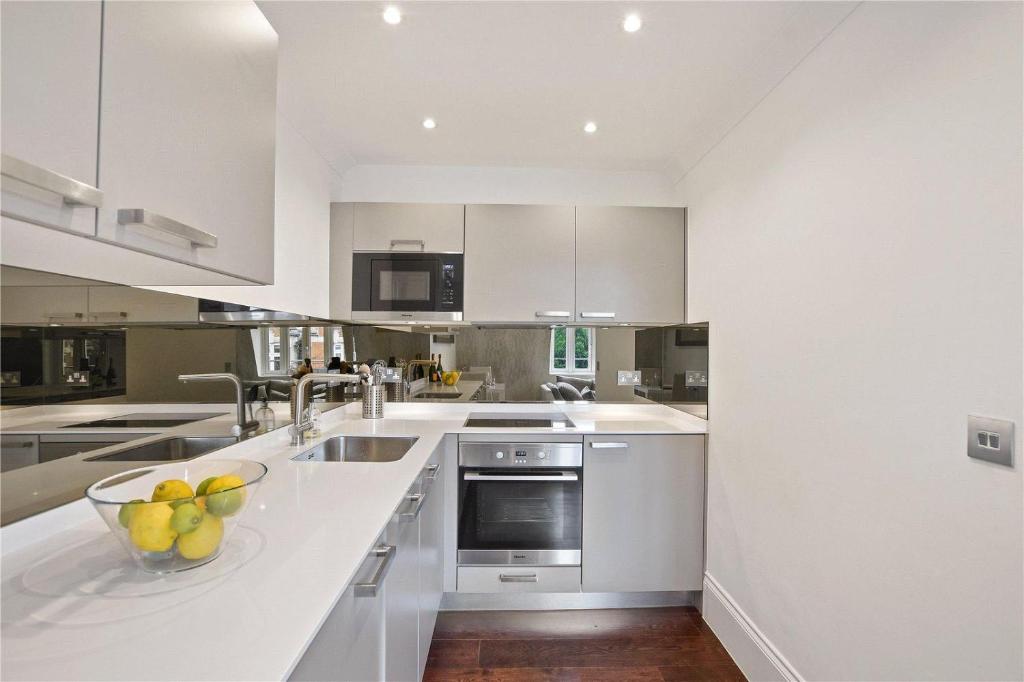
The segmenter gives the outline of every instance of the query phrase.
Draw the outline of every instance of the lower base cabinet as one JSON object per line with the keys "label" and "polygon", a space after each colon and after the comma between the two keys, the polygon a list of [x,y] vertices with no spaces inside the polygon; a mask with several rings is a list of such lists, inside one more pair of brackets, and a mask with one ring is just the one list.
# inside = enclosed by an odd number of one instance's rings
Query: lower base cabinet
{"label": "lower base cabinet", "polygon": [[584,440],[584,462],[582,592],[694,591],[702,589],[703,566],[704,474],[704,435],[615,435],[611,436],[587,436]]}
{"label": "lower base cabinet", "polygon": [[290,680],[357,682],[411,682],[422,678],[441,599],[443,580],[443,478],[439,475],[442,451],[438,449],[397,510],[388,526],[291,674]]}

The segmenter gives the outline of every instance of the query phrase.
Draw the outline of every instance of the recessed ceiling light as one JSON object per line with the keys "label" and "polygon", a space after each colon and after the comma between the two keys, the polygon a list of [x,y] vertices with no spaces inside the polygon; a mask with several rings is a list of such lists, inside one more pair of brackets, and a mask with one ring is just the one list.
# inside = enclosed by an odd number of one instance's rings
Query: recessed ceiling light
{"label": "recessed ceiling light", "polygon": [[583,131],[591,135],[597,131],[597,125],[594,121],[590,121],[584,124]]}
{"label": "recessed ceiling light", "polygon": [[630,14],[625,17],[622,26],[624,31],[631,33],[637,32],[641,28],[643,23],[641,18],[636,14]]}
{"label": "recessed ceiling light", "polygon": [[436,121],[432,118],[427,117],[423,120],[422,124],[425,129],[432,129],[436,128]]}
{"label": "recessed ceiling light", "polygon": [[391,25],[398,25],[402,20],[402,15],[399,9],[393,6],[388,6],[382,14],[382,17],[385,22]]}

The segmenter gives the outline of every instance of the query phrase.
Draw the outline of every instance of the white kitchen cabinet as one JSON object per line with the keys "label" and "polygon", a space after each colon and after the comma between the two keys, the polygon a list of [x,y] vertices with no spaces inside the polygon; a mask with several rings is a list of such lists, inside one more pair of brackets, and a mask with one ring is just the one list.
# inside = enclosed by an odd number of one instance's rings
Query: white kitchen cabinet
{"label": "white kitchen cabinet", "polygon": [[[385,680],[384,664],[385,646],[384,618],[385,614],[385,595],[388,576],[385,571],[382,581],[375,590],[361,590],[353,584],[348,587],[329,615],[290,676],[290,680],[322,681],[327,680],[373,682]],[[372,550],[366,560],[357,572],[354,582],[371,582],[384,563],[394,559]],[[374,547],[385,547],[382,535]]]}
{"label": "white kitchen cabinet", "polygon": [[671,324],[685,321],[685,208],[613,207],[578,206],[576,212],[576,320],[590,324],[627,323]]}
{"label": "white kitchen cabinet", "polygon": [[0,2],[2,85],[2,115],[0,119],[3,159],[2,215],[42,225],[91,235],[95,234],[96,206],[102,195],[96,188],[101,39],[101,3],[97,1],[53,2]]}
{"label": "white kitchen cabinet", "polygon": [[127,324],[139,323],[198,322],[198,299],[132,287],[116,286],[88,287],[88,317],[90,322],[97,323],[123,322]]}
{"label": "white kitchen cabinet", "polygon": [[575,307],[575,211],[574,206],[511,205],[466,205],[465,295],[465,318],[475,322],[564,322],[572,320]]}
{"label": "white kitchen cabinet", "polygon": [[420,561],[418,679],[422,678],[425,668],[443,592],[444,513],[444,478],[442,470],[443,449],[439,448],[428,463],[423,475],[421,492],[425,497],[420,514],[420,540],[419,547]]}
{"label": "white kitchen cabinet", "polygon": [[277,36],[253,1],[150,2],[130,1],[105,3],[103,23],[103,80],[100,104],[99,185],[106,196],[97,221],[97,237],[166,258],[261,283],[273,282]]}
{"label": "white kitchen cabinet", "polygon": [[89,321],[88,288],[81,286],[0,286],[0,318],[3,324],[34,325],[61,324],[76,325],[85,324]]}
{"label": "white kitchen cabinet", "polygon": [[331,203],[330,234],[329,301],[331,318],[335,320],[349,320],[352,316],[352,296],[354,203]]}
{"label": "white kitchen cabinet", "polygon": [[582,586],[584,592],[687,591],[702,589],[703,556],[704,464],[704,436],[649,435],[617,436],[587,436],[584,440],[584,464]]}
{"label": "white kitchen cabinet", "polygon": [[387,531],[388,544],[395,546],[395,558],[386,582],[385,595],[385,679],[389,682],[409,682],[418,679],[419,587],[419,520],[409,515],[416,502],[410,500],[400,507]]}
{"label": "white kitchen cabinet", "polygon": [[354,249],[358,251],[395,251],[464,253],[464,217],[465,207],[461,204],[379,203],[357,203],[353,205],[354,235]]}

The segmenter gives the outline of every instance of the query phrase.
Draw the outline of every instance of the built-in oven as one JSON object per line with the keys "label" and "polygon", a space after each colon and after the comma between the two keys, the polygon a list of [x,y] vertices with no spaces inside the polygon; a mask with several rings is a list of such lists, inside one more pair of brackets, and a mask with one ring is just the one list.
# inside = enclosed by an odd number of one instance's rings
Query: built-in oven
{"label": "built-in oven", "polygon": [[353,256],[353,318],[362,321],[461,321],[463,317],[463,254],[445,253],[431,253],[355,252]]}
{"label": "built-in oven", "polygon": [[579,566],[581,562],[582,536],[583,452],[581,443],[464,442],[459,444],[458,561],[459,566]]}

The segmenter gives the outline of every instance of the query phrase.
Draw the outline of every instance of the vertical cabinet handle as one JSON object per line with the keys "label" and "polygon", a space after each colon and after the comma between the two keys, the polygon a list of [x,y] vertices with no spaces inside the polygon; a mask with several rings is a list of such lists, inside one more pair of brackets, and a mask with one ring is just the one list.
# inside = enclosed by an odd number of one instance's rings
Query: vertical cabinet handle
{"label": "vertical cabinet handle", "polygon": [[396,551],[396,546],[381,544],[376,547],[371,551],[370,555],[379,559],[378,565],[369,581],[365,582],[354,583],[353,588],[355,597],[376,597],[381,586],[393,561]]}
{"label": "vertical cabinet handle", "polygon": [[218,242],[217,236],[145,209],[117,209],[117,220],[119,224],[127,226],[140,225],[187,240],[194,247],[217,248]]}
{"label": "vertical cabinet handle", "polygon": [[614,312],[580,312],[580,318],[605,319],[615,319],[616,313]]}
{"label": "vertical cabinet handle", "polygon": [[589,446],[593,449],[629,449],[629,444],[625,442],[591,442]]}
{"label": "vertical cabinet handle", "polygon": [[392,250],[397,246],[404,245],[419,246],[420,251],[425,251],[425,244],[424,240],[396,239],[390,241],[390,246]]}
{"label": "vertical cabinet handle", "polygon": [[86,206],[98,208],[102,206],[104,195],[100,189],[45,168],[39,167],[17,158],[4,154],[0,160],[0,175],[61,196],[65,204]]}

